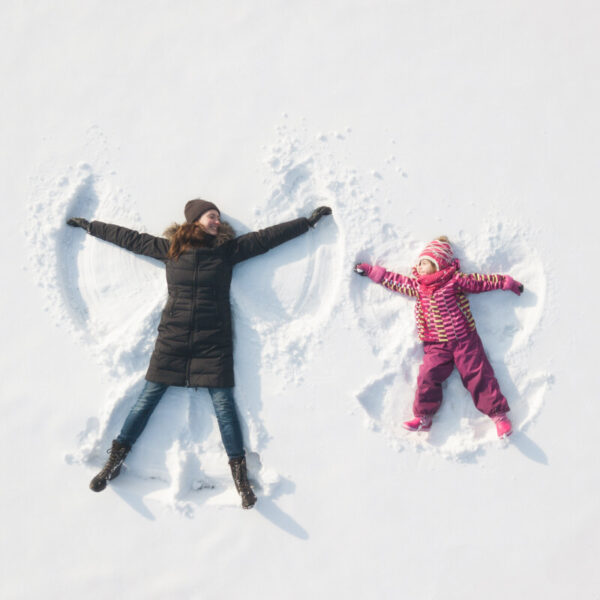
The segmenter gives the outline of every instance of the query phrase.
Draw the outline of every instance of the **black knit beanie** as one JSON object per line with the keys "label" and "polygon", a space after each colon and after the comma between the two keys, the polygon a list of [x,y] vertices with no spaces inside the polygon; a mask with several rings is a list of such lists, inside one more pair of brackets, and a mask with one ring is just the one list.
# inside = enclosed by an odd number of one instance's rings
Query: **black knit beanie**
{"label": "black knit beanie", "polygon": [[213,203],[200,199],[193,199],[195,200],[188,201],[185,207],[184,212],[185,218],[188,223],[192,223],[202,216],[206,212],[210,210],[215,210],[220,213],[219,209]]}

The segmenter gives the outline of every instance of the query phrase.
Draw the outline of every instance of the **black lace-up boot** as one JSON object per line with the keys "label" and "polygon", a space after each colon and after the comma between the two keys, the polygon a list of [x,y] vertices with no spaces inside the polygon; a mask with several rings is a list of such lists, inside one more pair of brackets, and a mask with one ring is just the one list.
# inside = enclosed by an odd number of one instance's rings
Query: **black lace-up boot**
{"label": "black lace-up boot", "polygon": [[230,458],[229,463],[236,488],[242,499],[242,508],[247,509],[252,508],[256,502],[257,499],[251,487],[247,477],[246,457]]}
{"label": "black lace-up boot", "polygon": [[120,443],[116,440],[113,440],[110,452],[109,458],[103,468],[92,480],[89,487],[92,491],[99,492],[105,489],[108,481],[114,479],[119,475],[121,467],[131,447]]}

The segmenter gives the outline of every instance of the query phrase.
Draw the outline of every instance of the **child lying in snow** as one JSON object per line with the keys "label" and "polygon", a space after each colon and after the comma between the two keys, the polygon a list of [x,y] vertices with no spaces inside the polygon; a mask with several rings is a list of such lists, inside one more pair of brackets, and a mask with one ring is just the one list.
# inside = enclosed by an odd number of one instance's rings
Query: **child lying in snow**
{"label": "child lying in snow", "polygon": [[392,290],[417,298],[415,313],[419,336],[424,345],[424,360],[420,368],[413,408],[414,418],[402,424],[409,431],[430,431],[432,419],[442,403],[442,383],[450,376],[455,364],[465,386],[472,395],[476,408],[494,420],[499,438],[512,434],[511,423],[506,414],[510,409],[502,393],[477,332],[465,293],[478,293],[494,290],[509,290],[520,296],[524,286],[507,275],[464,274],[460,270],[459,260],[453,258],[452,248],[447,237],[442,236],[428,244],[420,255],[411,277],[386,271],[384,267],[363,263],[355,266],[354,271]]}

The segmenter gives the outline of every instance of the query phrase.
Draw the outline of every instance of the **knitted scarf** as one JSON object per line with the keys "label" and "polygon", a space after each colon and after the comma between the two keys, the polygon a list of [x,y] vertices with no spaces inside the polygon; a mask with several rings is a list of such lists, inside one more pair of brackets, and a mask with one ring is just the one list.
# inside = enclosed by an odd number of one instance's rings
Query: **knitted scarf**
{"label": "knitted scarf", "polygon": [[450,280],[459,269],[460,267],[458,259],[455,259],[450,266],[434,273],[417,276],[417,280],[419,285],[419,292],[425,296],[431,296],[438,289]]}

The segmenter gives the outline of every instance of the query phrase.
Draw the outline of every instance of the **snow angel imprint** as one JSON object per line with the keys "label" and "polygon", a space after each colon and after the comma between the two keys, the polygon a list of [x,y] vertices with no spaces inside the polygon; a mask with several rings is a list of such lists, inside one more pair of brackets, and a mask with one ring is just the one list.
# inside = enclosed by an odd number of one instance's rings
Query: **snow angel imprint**
{"label": "snow angel imprint", "polygon": [[184,208],[185,224],[171,226],[161,238],[119,226],[75,217],[68,220],[67,225],[84,228],[89,234],[138,254],[153,258],[166,264],[168,299],[160,320],[158,335],[147,372],[145,386],[125,421],[119,435],[113,440],[109,458],[103,468],[91,481],[90,488],[97,492],[104,490],[108,481],[117,477],[127,454],[144,429],[152,413],[169,386],[206,387],[211,396],[224,446],[228,457],[234,482],[244,508],[251,508],[257,500],[248,480],[242,434],[233,394],[234,380],[230,288],[233,267],[240,262],[261,254],[308,231],[323,216],[332,213],[329,207],[319,207],[307,218],[299,218],[238,237],[227,223],[222,222],[219,209],[212,202],[196,199],[188,202]]}
{"label": "snow angel imprint", "polygon": [[507,275],[466,274],[461,272],[459,261],[453,257],[452,247],[447,237],[443,236],[429,243],[421,253],[410,277],[388,271],[383,267],[363,263],[355,265],[354,271],[393,291],[416,298],[415,314],[419,336],[424,346],[424,359],[419,371],[413,409],[414,418],[402,424],[408,431],[427,431],[431,429],[432,421],[442,402],[442,383],[449,377],[456,366],[464,386],[471,394],[476,408],[493,419],[497,429],[498,436],[504,438],[512,433],[512,426],[507,414],[510,409],[506,399],[502,393],[477,331],[466,294],[498,290],[509,290],[520,296],[524,286]]}

